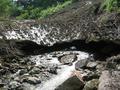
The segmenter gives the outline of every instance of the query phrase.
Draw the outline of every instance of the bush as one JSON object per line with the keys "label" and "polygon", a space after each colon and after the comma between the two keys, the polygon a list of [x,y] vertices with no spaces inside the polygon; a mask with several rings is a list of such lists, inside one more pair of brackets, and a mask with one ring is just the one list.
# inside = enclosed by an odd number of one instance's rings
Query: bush
{"label": "bush", "polygon": [[103,8],[107,11],[119,11],[120,9],[120,0],[105,0],[102,6],[102,8]]}

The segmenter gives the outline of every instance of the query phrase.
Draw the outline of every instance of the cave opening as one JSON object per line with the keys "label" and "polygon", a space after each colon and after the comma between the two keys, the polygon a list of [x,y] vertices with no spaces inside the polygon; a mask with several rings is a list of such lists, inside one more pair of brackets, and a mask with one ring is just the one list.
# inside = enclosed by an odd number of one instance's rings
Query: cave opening
{"label": "cave opening", "polygon": [[104,57],[104,59],[111,56],[116,55],[120,53],[120,45],[111,41],[102,41],[94,42],[94,41],[86,43],[86,41],[84,40],[74,40],[70,41],[58,42],[50,46],[44,45],[39,45],[36,43],[31,41],[27,41],[27,44],[26,41],[22,41],[18,43],[17,42],[17,46],[19,46],[19,50],[20,49],[27,55],[37,55],[41,54],[48,53],[52,52],[57,51],[69,50],[71,46],[72,47],[75,47],[77,51],[81,51],[86,52],[90,54],[93,54],[94,58],[99,59],[103,59]]}
{"label": "cave opening", "polygon": [[86,41],[84,40],[75,40],[71,41],[58,43],[53,44],[55,45],[49,47],[49,51],[64,50],[64,49],[69,48],[73,46],[76,47],[77,50],[86,52],[90,54],[93,54],[94,58],[97,59],[104,59],[111,56],[116,55],[120,53],[120,45],[111,41],[100,41],[96,42],[94,41],[86,43]]}

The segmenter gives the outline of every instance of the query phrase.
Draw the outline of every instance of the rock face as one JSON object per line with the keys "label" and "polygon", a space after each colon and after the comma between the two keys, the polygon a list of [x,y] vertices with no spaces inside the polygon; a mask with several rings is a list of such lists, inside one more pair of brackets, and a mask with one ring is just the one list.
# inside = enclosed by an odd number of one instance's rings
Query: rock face
{"label": "rock face", "polygon": [[119,90],[120,88],[120,71],[103,71],[101,76],[99,80],[100,82],[98,90]]}
{"label": "rock face", "polygon": [[36,55],[42,53],[44,53],[48,51],[48,46],[39,45],[36,43],[32,41],[26,40],[21,40],[23,41],[17,40],[0,40],[1,41],[0,46],[0,55],[3,56],[14,57],[18,55],[19,56],[32,55]]}

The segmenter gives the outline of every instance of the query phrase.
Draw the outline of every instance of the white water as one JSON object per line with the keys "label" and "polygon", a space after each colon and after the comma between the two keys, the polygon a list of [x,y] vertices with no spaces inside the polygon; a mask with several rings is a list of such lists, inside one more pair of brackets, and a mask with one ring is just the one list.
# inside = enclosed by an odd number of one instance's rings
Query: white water
{"label": "white water", "polygon": [[60,85],[70,77],[72,73],[73,70],[74,72],[74,66],[68,67],[70,66],[65,66],[67,67],[63,67],[63,68],[59,74],[55,77],[46,82],[43,86],[38,87],[36,90],[53,90]]}
{"label": "white water", "polygon": [[[55,90],[55,88],[62,84],[62,83],[72,76],[72,74],[75,69],[75,63],[78,61],[74,62],[72,66],[62,65],[61,67],[62,69],[58,71],[58,75],[57,75],[53,77],[49,80],[45,82],[42,84],[41,84],[38,86],[37,87],[35,90]],[[80,59],[78,60],[88,58],[88,54],[87,54],[83,52],[79,52],[78,58]],[[55,59],[54,61],[56,61]]]}

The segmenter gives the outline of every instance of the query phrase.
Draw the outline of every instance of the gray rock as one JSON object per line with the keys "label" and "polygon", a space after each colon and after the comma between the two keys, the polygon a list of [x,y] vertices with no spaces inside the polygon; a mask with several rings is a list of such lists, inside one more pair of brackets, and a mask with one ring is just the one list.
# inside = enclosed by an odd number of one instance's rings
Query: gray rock
{"label": "gray rock", "polygon": [[23,85],[16,81],[11,81],[9,84],[8,88],[9,86],[9,89],[7,90],[23,90]]}
{"label": "gray rock", "polygon": [[22,75],[28,72],[27,69],[22,69],[21,71],[20,69],[19,75]]}
{"label": "gray rock", "polygon": [[82,82],[75,76],[72,77],[65,81],[62,85],[58,86],[55,90],[82,90],[83,86],[84,86],[83,82]]}
{"label": "gray rock", "polygon": [[95,68],[96,67],[98,63],[96,62],[89,62],[87,65],[88,68]]}
{"label": "gray rock", "polygon": [[57,74],[57,68],[59,67],[50,67],[48,70],[48,72],[53,74]]}
{"label": "gray rock", "polygon": [[83,79],[84,81],[88,81],[94,79],[98,79],[99,78],[99,74],[95,72],[91,71],[89,72],[85,75],[84,74]]}
{"label": "gray rock", "polygon": [[104,65],[102,64],[98,64],[96,67],[96,69],[100,69],[99,70],[103,69]]}
{"label": "gray rock", "polygon": [[81,68],[85,68],[88,62],[88,59],[81,59],[83,60],[79,60],[75,65],[75,69],[77,70],[80,70]]}
{"label": "gray rock", "polygon": [[118,71],[119,70],[120,70],[120,64],[116,66]]}
{"label": "gray rock", "polygon": [[4,84],[0,78],[0,88],[4,86]]}
{"label": "gray rock", "polygon": [[92,80],[87,82],[85,85],[83,90],[97,90],[99,82],[99,80],[98,79],[94,79]]}
{"label": "gray rock", "polygon": [[38,74],[42,71],[37,67],[35,67],[28,73],[33,74]]}
{"label": "gray rock", "polygon": [[74,54],[70,54],[68,55],[64,55],[58,58],[61,63],[64,64],[73,64],[71,63],[77,60],[77,56]]}
{"label": "gray rock", "polygon": [[98,90],[120,90],[120,71],[103,71],[101,76],[99,80],[100,84],[99,85]]}
{"label": "gray rock", "polygon": [[39,78],[30,76],[25,78],[24,77],[23,82],[26,82],[32,84],[37,84],[41,83],[41,80]]}

